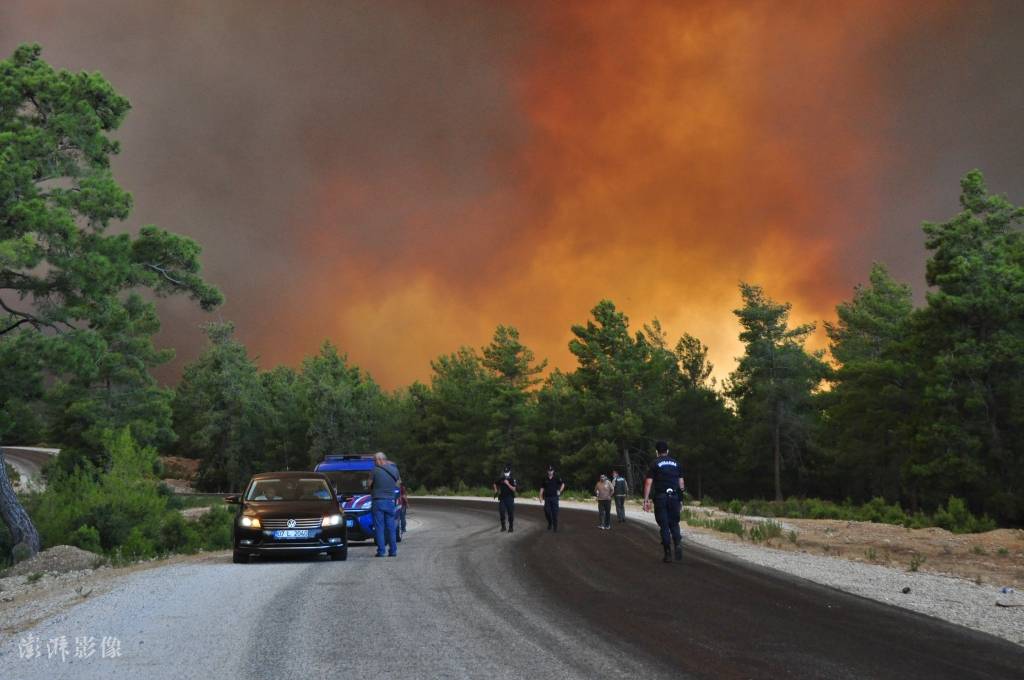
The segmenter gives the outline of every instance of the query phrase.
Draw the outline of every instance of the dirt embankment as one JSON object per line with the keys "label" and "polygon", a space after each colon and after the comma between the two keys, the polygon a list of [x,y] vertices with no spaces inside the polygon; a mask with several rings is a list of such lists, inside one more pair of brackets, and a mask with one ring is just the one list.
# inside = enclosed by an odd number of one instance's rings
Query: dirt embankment
{"label": "dirt embankment", "polygon": [[[763,543],[769,547],[784,550],[826,555],[898,568],[951,575],[985,584],[1024,590],[1024,529],[1002,529],[976,534],[955,534],[941,528],[909,529],[898,526],[869,522],[778,518],[771,520],[783,526],[782,536]],[[757,523],[757,519],[740,517],[712,508],[704,509],[711,518],[738,517],[748,530]],[[746,539],[700,527],[689,527],[690,531],[709,533],[732,540],[750,542]]]}

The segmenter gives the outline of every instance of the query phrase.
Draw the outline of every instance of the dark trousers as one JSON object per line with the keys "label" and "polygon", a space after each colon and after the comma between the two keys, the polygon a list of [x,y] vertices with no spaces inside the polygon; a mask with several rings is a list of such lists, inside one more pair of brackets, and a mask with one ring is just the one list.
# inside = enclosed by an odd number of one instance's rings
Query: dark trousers
{"label": "dark trousers", "polygon": [[599,522],[600,526],[606,528],[610,528],[611,519],[610,519],[611,499],[607,500],[598,500]]}
{"label": "dark trousers", "polygon": [[549,528],[556,529],[558,524],[559,501],[558,496],[546,497],[544,501],[544,510],[546,519],[547,519]]}
{"label": "dark trousers", "polygon": [[681,500],[679,494],[656,494],[654,498],[654,511],[656,520],[659,527],[663,546],[669,546],[670,542],[678,545],[681,541],[680,523]]}
{"label": "dark trousers", "polygon": [[499,516],[502,528],[506,527],[506,514],[508,519],[508,527],[511,529],[513,525],[514,517],[514,497],[511,496],[507,497],[499,498]]}
{"label": "dark trousers", "polygon": [[625,511],[624,506],[625,500],[625,496],[614,496],[617,518],[619,522],[625,522]]}

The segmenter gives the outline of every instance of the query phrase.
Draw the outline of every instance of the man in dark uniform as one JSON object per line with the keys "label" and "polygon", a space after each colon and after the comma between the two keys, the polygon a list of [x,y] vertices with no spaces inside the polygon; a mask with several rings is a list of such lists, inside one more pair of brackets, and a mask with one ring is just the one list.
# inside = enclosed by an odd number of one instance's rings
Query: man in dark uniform
{"label": "man in dark uniform", "polygon": [[670,540],[674,547],[674,556],[677,561],[682,559],[681,536],[680,528],[681,496],[685,485],[678,462],[668,455],[668,445],[660,440],[656,445],[657,456],[652,462],[645,476],[643,492],[643,510],[648,513],[651,508],[650,496],[653,491],[655,518],[660,529],[664,555],[663,561],[667,563],[672,561],[672,552],[670,548]]}
{"label": "man in dark uniform", "polygon": [[621,476],[617,470],[613,470],[613,475],[612,482],[617,516],[618,522],[625,522],[625,501],[629,491],[627,480]]}
{"label": "man in dark uniform", "polygon": [[505,464],[501,477],[493,483],[494,491],[499,501],[499,515],[502,533],[506,531],[506,514],[508,518],[508,524],[507,531],[512,533],[514,518],[514,501],[518,485],[518,481],[512,477],[511,465]]}
{"label": "man in dark uniform", "polygon": [[559,501],[560,494],[564,491],[565,485],[563,481],[556,475],[553,466],[548,466],[546,474],[541,486],[539,499],[544,503],[544,510],[548,525],[547,529],[557,533],[558,523]]}

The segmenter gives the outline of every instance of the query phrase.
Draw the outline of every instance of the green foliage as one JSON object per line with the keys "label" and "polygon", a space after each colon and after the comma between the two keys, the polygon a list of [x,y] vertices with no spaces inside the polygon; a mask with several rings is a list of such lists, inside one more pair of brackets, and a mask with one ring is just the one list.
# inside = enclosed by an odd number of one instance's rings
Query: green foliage
{"label": "green foliage", "polygon": [[947,507],[939,507],[932,517],[919,512],[911,516],[897,504],[888,504],[881,496],[861,505],[854,505],[848,500],[841,504],[826,500],[812,498],[808,499],[791,497],[783,501],[751,500],[746,501],[732,500],[725,504],[722,508],[733,514],[762,517],[846,520],[899,525],[910,528],[921,528],[931,526],[941,527],[956,533],[972,533],[988,531],[996,528],[995,522],[986,516],[976,517],[969,511],[963,499],[950,497]]}
{"label": "green foliage", "polygon": [[926,557],[922,555],[914,553],[911,557],[909,564],[909,571],[914,572],[918,572],[920,568],[926,561]]}
{"label": "green foliage", "polygon": [[231,520],[223,512],[210,513],[197,523],[186,522],[178,511],[169,507],[168,498],[154,472],[157,464],[155,452],[150,448],[138,446],[127,429],[104,433],[102,439],[111,468],[102,475],[83,468],[51,476],[46,491],[31,498],[29,504],[30,513],[40,531],[45,547],[67,543],[92,551],[104,553],[119,561],[142,559],[173,552],[193,552],[199,549],[219,549],[230,543]]}
{"label": "green foliage", "polygon": [[748,534],[751,541],[759,543],[769,541],[776,538],[781,538],[783,534],[783,530],[781,525],[772,521],[768,521],[756,524],[749,529]]}
{"label": "green foliage", "polygon": [[826,325],[832,355],[841,365],[832,377],[834,387],[820,396],[825,413],[822,435],[834,453],[830,473],[837,482],[833,493],[861,498],[880,495],[891,502],[901,497],[900,471],[906,463],[909,449],[905,440],[914,406],[917,372],[909,357],[907,338],[910,328],[912,309],[910,288],[893,280],[884,266],[876,263],[871,270],[869,287],[856,287],[853,300],[837,306],[838,323]]}
{"label": "green foliage", "polygon": [[325,454],[336,453],[366,452],[371,448],[374,436],[379,430],[383,409],[383,395],[378,385],[358,367],[349,364],[346,356],[340,355],[333,345],[326,341],[318,355],[304,361],[298,387],[307,411],[310,447],[308,463],[312,465],[321,460]]}
{"label": "green foliage", "polygon": [[996,524],[987,516],[977,517],[971,513],[963,499],[951,495],[945,507],[939,507],[933,517],[934,524],[955,533],[976,533],[989,531],[996,528]]}
{"label": "green foliage", "polygon": [[103,551],[99,533],[96,528],[89,525],[83,525],[71,533],[67,540],[68,544],[75,546],[85,550],[99,554]]}
{"label": "green foliage", "polygon": [[908,287],[894,282],[882,266],[875,265],[868,288],[858,288],[852,301],[838,306],[839,323],[828,327],[834,357],[840,362],[831,390],[822,394],[822,442],[834,457],[830,495],[849,495],[861,500],[878,494],[913,511],[933,512],[947,525],[964,526],[942,503],[952,495],[965,500],[966,506],[1009,523],[1024,521],[1024,374],[1024,209],[988,192],[980,171],[971,171],[961,180],[961,212],[944,223],[924,223],[925,245],[932,252],[927,264],[927,305],[913,311]]}
{"label": "green foliage", "polygon": [[173,352],[155,350],[151,339],[160,327],[152,304],[135,293],[144,288],[158,296],[185,294],[209,310],[221,303],[221,294],[199,277],[199,246],[193,241],[147,225],[136,234],[107,232],[112,223],[128,218],[132,197],[117,184],[110,170],[110,158],[120,150],[111,135],[125,119],[130,104],[98,73],[57,71],[42,59],[39,45],[21,45],[10,58],[0,61],[0,291],[0,360],[5,367],[5,379],[0,387],[0,437],[35,441],[43,429],[43,414],[49,441],[62,447],[66,473],[85,462],[104,468],[102,432],[127,427],[143,445],[164,446],[172,440],[168,391],[158,388],[148,369],[167,361]]}
{"label": "green foliage", "polygon": [[815,328],[814,323],[789,328],[790,304],[772,301],[759,286],[741,283],[740,290],[744,306],[733,311],[741,325],[740,340],[744,343],[745,351],[729,380],[726,393],[735,402],[741,428],[745,431],[745,447],[748,469],[774,481],[774,493],[777,500],[783,499],[782,473],[785,462],[798,476],[802,471],[802,463],[809,455],[809,431],[816,415],[812,397],[829,371],[820,353],[807,353],[803,345]]}
{"label": "green foliage", "polygon": [[197,483],[198,488],[214,491],[239,490],[259,464],[262,429],[266,420],[257,368],[242,344],[233,339],[234,325],[229,323],[207,324],[205,329],[210,341],[209,347],[195,362],[187,366],[173,399],[173,419],[178,438],[176,452],[181,456],[201,459]]}
{"label": "green foliage", "polygon": [[689,526],[697,526],[707,528],[724,533],[731,533],[743,539],[745,532],[742,522],[735,518],[710,518],[684,510],[681,514],[682,518]]}

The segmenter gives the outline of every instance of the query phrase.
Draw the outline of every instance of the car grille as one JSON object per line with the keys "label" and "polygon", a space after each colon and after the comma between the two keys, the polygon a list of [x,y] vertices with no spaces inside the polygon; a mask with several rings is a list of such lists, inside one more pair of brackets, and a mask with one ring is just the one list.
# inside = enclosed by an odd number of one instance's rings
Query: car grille
{"label": "car grille", "polygon": [[294,518],[295,526],[288,526],[289,519],[264,519],[260,522],[264,528],[271,529],[305,529],[320,528],[322,521],[322,517],[317,517],[313,518]]}

